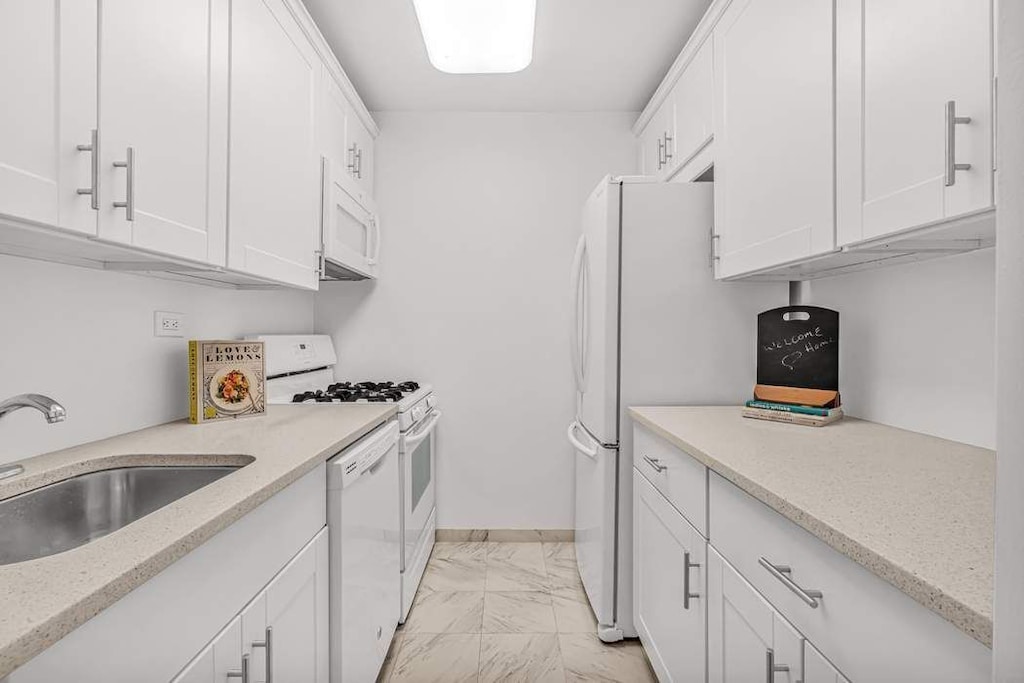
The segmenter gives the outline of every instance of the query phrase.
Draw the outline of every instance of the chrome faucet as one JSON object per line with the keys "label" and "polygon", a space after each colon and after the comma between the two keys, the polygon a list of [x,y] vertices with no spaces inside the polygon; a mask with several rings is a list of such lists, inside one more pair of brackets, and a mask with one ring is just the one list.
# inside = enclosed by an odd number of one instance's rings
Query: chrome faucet
{"label": "chrome faucet", "polygon": [[[21,394],[0,402],[0,417],[22,408],[34,408],[42,413],[50,424],[62,422],[66,419],[66,411],[64,407],[49,397],[38,394]],[[21,474],[24,470],[23,465],[13,464],[5,466],[0,466],[0,480],[5,479]]]}
{"label": "chrome faucet", "polygon": [[66,419],[66,411],[64,407],[54,400],[46,396],[38,394],[21,394],[0,402],[0,417],[21,408],[34,408],[42,413],[50,424],[62,422]]}

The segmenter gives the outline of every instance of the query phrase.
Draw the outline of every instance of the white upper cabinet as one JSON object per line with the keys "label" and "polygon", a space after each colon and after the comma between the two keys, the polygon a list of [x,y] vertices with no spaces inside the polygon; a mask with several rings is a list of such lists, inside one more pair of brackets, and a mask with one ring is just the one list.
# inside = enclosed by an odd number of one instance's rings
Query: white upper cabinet
{"label": "white upper cabinet", "polygon": [[228,20],[226,3],[209,0],[182,0],[171,3],[155,0],[104,0],[100,6],[99,114],[100,172],[99,236],[106,240],[124,243],[159,253],[223,266],[226,211]]}
{"label": "white upper cabinet", "polygon": [[96,213],[92,205],[93,197],[76,190],[93,190],[93,151],[78,146],[90,147],[96,123],[96,14],[97,0],[0,0],[0,89],[5,95],[0,111],[0,215],[55,226],[91,235],[96,233]]}
{"label": "white upper cabinet", "polygon": [[352,192],[360,202],[366,197],[373,196],[374,138],[359,117],[355,109],[329,69],[324,67],[319,108],[318,134],[320,153],[334,165],[344,169],[345,175],[355,181]]}
{"label": "white upper cabinet", "polygon": [[349,116],[346,128],[349,158],[347,164],[357,182],[367,194],[373,195],[374,189],[374,137],[353,110]]}
{"label": "white upper cabinet", "polygon": [[837,106],[838,240],[841,245],[880,237],[990,208],[993,203],[992,141],[992,3],[987,0],[945,0],[941,2],[913,2],[909,0],[837,0]]}
{"label": "white upper cabinet", "polygon": [[671,98],[675,108],[675,137],[671,167],[680,168],[686,164],[712,140],[714,127],[713,108],[714,73],[713,68],[713,41],[706,38],[680,76],[672,92]]}
{"label": "white upper cabinet", "polygon": [[641,135],[641,166],[644,174],[660,176],[664,174],[674,157],[673,150],[675,139],[675,116],[674,103],[669,99],[664,102],[650,120]]}
{"label": "white upper cabinet", "polygon": [[231,3],[230,135],[228,267],[300,288],[316,289],[318,283],[316,251],[319,247],[320,168],[315,139],[316,94],[322,68],[319,56],[282,0],[252,0]]}
{"label": "white upper cabinet", "polygon": [[833,151],[833,3],[819,0],[735,0],[725,11],[714,30],[715,114],[715,201],[720,277],[734,277],[834,250]]}

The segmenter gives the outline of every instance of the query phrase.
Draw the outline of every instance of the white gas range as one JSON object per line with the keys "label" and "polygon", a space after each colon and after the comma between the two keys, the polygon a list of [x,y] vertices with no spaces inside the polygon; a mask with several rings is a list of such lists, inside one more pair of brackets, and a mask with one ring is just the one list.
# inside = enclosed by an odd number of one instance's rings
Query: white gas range
{"label": "white gas range", "polygon": [[435,431],[442,413],[431,387],[413,382],[337,381],[337,358],[331,338],[326,335],[260,335],[251,338],[265,342],[268,402],[272,404],[300,403],[305,404],[377,402],[392,402],[398,405],[397,420],[400,428],[398,457],[401,545],[400,570],[401,595],[398,620],[404,624],[434,544],[436,525],[435,479],[436,467]]}

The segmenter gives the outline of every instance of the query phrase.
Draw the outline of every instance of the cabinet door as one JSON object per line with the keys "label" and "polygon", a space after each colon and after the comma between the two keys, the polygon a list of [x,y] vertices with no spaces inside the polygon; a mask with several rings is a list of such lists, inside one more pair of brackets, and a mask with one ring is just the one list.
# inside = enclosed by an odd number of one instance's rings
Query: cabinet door
{"label": "cabinet door", "polygon": [[833,151],[833,3],[816,0],[735,0],[724,13],[714,32],[715,120],[715,201],[720,277],[737,276],[834,250]]}
{"label": "cabinet door", "polygon": [[[773,669],[771,683],[803,683],[803,645],[805,641],[799,632],[785,619],[775,611],[773,615],[773,636],[771,660]],[[749,590],[754,589],[748,585]]]}
{"label": "cabinet door", "polygon": [[213,641],[174,678],[172,683],[224,683],[231,680],[241,680],[241,678],[228,678],[229,672],[240,674],[242,669],[243,661],[241,619],[237,617],[218,634]]}
{"label": "cabinet door", "polygon": [[228,265],[232,269],[313,290],[318,284],[315,253],[319,240],[319,157],[316,153],[315,134],[316,89],[320,74],[320,59],[282,0],[253,0],[231,3],[231,79]]}
{"label": "cabinet door", "polygon": [[660,175],[667,168],[668,160],[666,156],[666,142],[665,138],[670,122],[674,120],[673,103],[669,98],[660,107],[648,123],[640,137],[643,174],[648,175]]}
{"label": "cabinet door", "polygon": [[713,116],[714,83],[713,66],[713,40],[707,39],[700,47],[680,77],[674,89],[672,98],[675,104],[675,139],[672,166],[680,166],[687,162],[711,140],[714,125]]}
{"label": "cabinet door", "polygon": [[[908,0],[838,0],[837,7],[837,106],[838,236],[841,244],[870,239],[989,208],[993,203],[992,138],[992,3],[987,0],[950,0],[938,4]],[[970,117],[970,123],[948,123],[946,109],[949,101],[955,102],[956,117]],[[968,170],[947,170],[947,151],[955,152],[955,164],[971,164]]]}
{"label": "cabinet door", "polygon": [[766,668],[767,656],[772,647],[773,609],[731,569],[713,549],[708,549],[708,670],[710,683],[741,683],[766,680]]}
{"label": "cabinet door", "polygon": [[335,164],[344,167],[349,163],[349,155],[347,151],[346,125],[352,109],[342,90],[328,70],[323,67],[322,86],[318,95],[320,100],[317,130],[320,154]]}
{"label": "cabinet door", "polygon": [[224,234],[226,221],[227,87],[228,49],[227,4],[213,0],[183,0],[171,3],[156,0],[104,0],[100,7],[99,128],[101,197],[99,219],[99,237],[160,253],[222,265],[224,261]]}
{"label": "cabinet door", "polygon": [[817,649],[805,641],[804,646],[804,666],[803,683],[850,683],[847,679],[825,659]]}
{"label": "cabinet door", "polygon": [[8,95],[0,109],[0,214],[95,235],[97,212],[92,208],[90,195],[77,193],[77,189],[92,190],[92,151],[76,149],[78,145],[89,145],[96,125],[96,0],[0,0],[0,90]]}
{"label": "cabinet door", "polygon": [[273,636],[272,629],[268,630],[267,625],[267,592],[261,592],[240,614],[242,650],[244,654],[248,654],[250,659],[250,683],[267,683],[267,647],[273,647]]}
{"label": "cabinet door", "polygon": [[329,662],[328,643],[328,537],[325,529],[318,534],[266,588],[266,625],[270,629],[272,641],[271,647],[272,677],[273,681],[307,681],[311,683],[327,683]]}
{"label": "cabinet door", "polygon": [[701,536],[642,475],[634,472],[634,602],[636,625],[648,656],[661,681],[701,682],[705,681],[705,621],[706,599],[704,580],[706,542]]}

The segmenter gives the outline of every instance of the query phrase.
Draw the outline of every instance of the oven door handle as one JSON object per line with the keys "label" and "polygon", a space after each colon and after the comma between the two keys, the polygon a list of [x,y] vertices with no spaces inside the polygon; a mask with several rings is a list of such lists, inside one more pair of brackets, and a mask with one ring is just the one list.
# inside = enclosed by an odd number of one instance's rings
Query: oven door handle
{"label": "oven door handle", "polygon": [[407,449],[416,446],[428,437],[434,429],[442,414],[441,410],[435,409],[432,412],[432,417],[425,425],[415,432],[403,437],[404,444]]}

